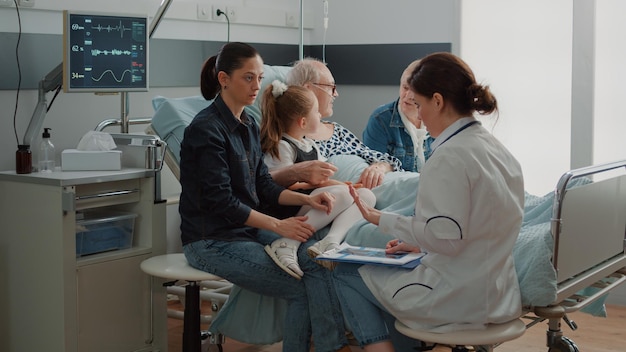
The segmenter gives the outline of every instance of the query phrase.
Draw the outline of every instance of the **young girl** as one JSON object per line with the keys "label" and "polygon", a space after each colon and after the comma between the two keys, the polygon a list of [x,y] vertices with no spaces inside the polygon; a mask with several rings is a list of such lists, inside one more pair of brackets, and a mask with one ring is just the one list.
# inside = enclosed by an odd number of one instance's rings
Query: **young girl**
{"label": "young girl", "polygon": [[[270,171],[308,160],[324,160],[313,141],[305,136],[318,130],[321,121],[317,98],[309,89],[298,86],[288,86],[276,79],[263,93],[261,108],[262,113],[261,132],[261,140],[262,150],[265,154],[265,161]],[[362,217],[351,196],[345,182],[330,180],[323,184],[314,185],[301,182],[293,184],[290,189],[313,195],[320,192],[328,192],[335,197],[334,207],[330,212],[326,213],[308,206],[273,209],[276,217],[307,216],[307,221],[316,231],[333,221],[333,223],[328,233],[322,240],[307,248],[307,253],[313,258],[324,252],[337,248],[344,238],[350,226]],[[266,251],[281,268],[296,278],[302,277],[303,273],[298,264],[297,253],[300,241],[282,237],[265,247]],[[358,188],[360,198],[372,207],[375,203],[375,195],[367,188]],[[332,270],[332,262],[323,261],[319,263]]]}

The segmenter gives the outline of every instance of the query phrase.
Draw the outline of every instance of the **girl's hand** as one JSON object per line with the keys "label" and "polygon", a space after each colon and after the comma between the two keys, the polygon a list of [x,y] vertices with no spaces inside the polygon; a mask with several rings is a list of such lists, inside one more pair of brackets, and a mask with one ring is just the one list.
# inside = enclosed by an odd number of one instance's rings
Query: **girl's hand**
{"label": "girl's hand", "polygon": [[354,184],[350,181],[346,181],[345,184],[350,185],[351,185],[356,189],[363,188],[363,184],[359,183],[354,183]]}
{"label": "girl's hand", "polygon": [[331,179],[327,181],[322,183],[321,183],[316,187],[314,188],[319,188],[331,186],[340,185],[344,185],[347,183],[337,180]]}
{"label": "girl's hand", "polygon": [[353,185],[348,185],[350,193],[355,203],[358,207],[364,219],[376,225],[379,224],[381,212],[378,210],[370,206],[361,200],[360,196]]}
{"label": "girl's hand", "polygon": [[337,170],[336,166],[330,163],[317,160],[307,161],[296,163],[288,167],[296,174],[297,182],[305,182],[317,187],[320,184],[328,181],[334,174]]}
{"label": "girl's hand", "polygon": [[419,253],[421,252],[421,248],[417,246],[414,246],[397,239],[394,239],[389,241],[386,245],[386,253],[391,254],[399,252],[414,252]]}
{"label": "girl's hand", "polygon": [[297,216],[280,220],[280,224],[274,231],[278,234],[283,237],[297,240],[301,242],[306,242],[313,234],[315,230],[311,225],[305,222],[309,218],[306,216]]}

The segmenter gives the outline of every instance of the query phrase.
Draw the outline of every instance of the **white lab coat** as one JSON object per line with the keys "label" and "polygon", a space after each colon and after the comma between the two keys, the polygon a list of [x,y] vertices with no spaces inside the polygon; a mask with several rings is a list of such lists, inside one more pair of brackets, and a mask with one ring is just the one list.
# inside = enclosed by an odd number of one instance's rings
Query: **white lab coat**
{"label": "white lab coat", "polygon": [[[359,270],[365,282],[377,299],[399,320],[411,328],[439,332],[447,332],[462,329],[482,329],[486,323],[503,323],[521,315],[521,298],[512,253],[522,223],[524,195],[522,171],[518,162],[498,140],[479,124],[473,124],[437,147],[423,168],[420,179],[414,216],[404,216],[383,212],[379,223],[380,230],[404,241],[421,247],[427,254],[420,265],[413,270],[376,266],[364,266]],[[449,127],[455,130],[459,128],[457,124]],[[447,129],[442,135],[452,133]]]}

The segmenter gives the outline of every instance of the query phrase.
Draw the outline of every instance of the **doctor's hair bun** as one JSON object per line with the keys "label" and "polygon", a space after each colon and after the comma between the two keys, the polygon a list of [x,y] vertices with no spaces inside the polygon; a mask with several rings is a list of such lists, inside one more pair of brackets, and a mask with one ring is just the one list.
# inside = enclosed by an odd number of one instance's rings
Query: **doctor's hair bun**
{"label": "doctor's hair bun", "polygon": [[468,89],[468,93],[471,99],[471,107],[477,112],[482,115],[488,114],[494,111],[497,107],[497,101],[495,97],[491,92],[489,86],[484,86],[477,83],[473,83]]}

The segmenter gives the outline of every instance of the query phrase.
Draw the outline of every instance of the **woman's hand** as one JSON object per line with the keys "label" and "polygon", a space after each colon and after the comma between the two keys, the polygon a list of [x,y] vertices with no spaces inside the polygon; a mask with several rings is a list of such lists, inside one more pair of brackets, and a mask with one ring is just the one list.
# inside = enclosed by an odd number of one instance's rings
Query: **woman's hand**
{"label": "woman's hand", "polygon": [[309,205],[313,208],[318,210],[323,211],[328,215],[331,211],[335,201],[335,196],[329,192],[321,192],[319,193],[312,194],[308,197],[309,199]]}
{"label": "woman's hand", "polygon": [[316,230],[309,224],[305,222],[308,218],[307,216],[297,216],[279,220],[279,224],[274,231],[281,236],[287,238],[293,239],[302,242],[306,242],[313,234]]}
{"label": "woman's hand", "polygon": [[358,181],[364,187],[371,189],[382,184],[386,173],[392,171],[391,165],[387,163],[375,163],[368,166],[362,173]]}
{"label": "woman's hand", "polygon": [[381,212],[378,210],[370,206],[361,200],[360,196],[353,185],[349,184],[348,186],[351,195],[359,209],[364,219],[376,225],[379,224]]}
{"label": "woman's hand", "polygon": [[421,252],[421,248],[417,246],[414,246],[397,239],[394,239],[389,241],[386,245],[386,252],[387,254],[391,254],[399,252],[414,252],[419,253]]}
{"label": "woman's hand", "polygon": [[[252,209],[248,218],[245,223],[245,225],[261,229],[265,229],[273,232],[283,237],[297,240],[301,242],[306,242],[313,234],[316,230],[313,226],[306,222],[309,218],[306,216],[297,216],[284,219],[278,219]],[[298,193],[298,195],[308,197],[302,193]]]}

